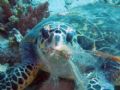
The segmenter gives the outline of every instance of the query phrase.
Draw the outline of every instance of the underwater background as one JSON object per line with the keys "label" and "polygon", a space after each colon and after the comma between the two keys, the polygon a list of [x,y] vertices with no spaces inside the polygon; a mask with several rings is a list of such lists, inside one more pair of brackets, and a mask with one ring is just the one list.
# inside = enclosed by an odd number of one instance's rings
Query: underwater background
{"label": "underwater background", "polygon": [[[91,72],[93,72],[94,68],[98,71],[94,73],[97,73],[100,69],[102,70],[102,74],[98,74],[103,81],[104,81],[104,77],[102,77],[103,72],[108,81],[108,83],[104,85],[102,86],[105,86],[111,87],[111,82],[115,89],[95,89],[98,90],[120,90],[120,0],[0,0],[0,90],[10,90],[8,89],[4,89],[3,85],[5,81],[2,80],[6,77],[6,73],[4,74],[2,73],[7,72],[13,73],[12,68],[16,68],[17,64],[21,63],[21,54],[19,50],[20,44],[24,37],[26,35],[33,30],[38,30],[46,24],[47,22],[52,21],[57,22],[57,21],[66,23],[70,24],[70,26],[76,30],[78,36],[77,37],[77,41],[80,45],[80,47],[86,52],[84,53],[80,53],[80,54],[79,58],[75,53],[74,56],[76,60],[77,61],[73,61],[75,65],[77,67],[76,71],[75,71],[77,75],[84,75],[83,72],[84,72],[92,76]],[[31,82],[29,86],[27,85],[26,84],[25,89],[19,89],[15,88],[16,86],[17,85],[13,85],[14,89],[9,89],[12,90],[52,90],[55,88],[51,88],[51,86],[44,83],[49,77],[51,73],[57,74],[57,71],[61,73],[64,68],[60,69],[54,69],[50,74],[43,70],[39,70],[35,79]],[[76,80],[73,80],[63,77],[60,80],[60,87],[54,90],[72,90],[76,89],[77,83],[79,81],[77,77]],[[54,68],[58,68],[56,67],[61,63],[57,62]],[[86,82],[80,76],[79,79],[83,80],[85,84]],[[95,50],[99,51],[101,52],[92,52]],[[85,90],[83,89],[79,88],[76,90]],[[54,23],[49,23],[53,25],[54,28]],[[37,33],[33,31],[34,35]],[[110,83],[110,86],[107,84]],[[18,86],[20,86],[19,83]],[[94,89],[89,89],[92,90]]]}

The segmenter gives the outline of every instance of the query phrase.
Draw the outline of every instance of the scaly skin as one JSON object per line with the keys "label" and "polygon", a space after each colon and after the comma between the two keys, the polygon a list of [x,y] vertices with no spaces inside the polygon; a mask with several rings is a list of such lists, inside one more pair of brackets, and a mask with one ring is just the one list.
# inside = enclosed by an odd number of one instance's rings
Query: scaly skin
{"label": "scaly skin", "polygon": [[28,36],[26,36],[20,45],[21,59],[21,63],[11,68],[7,68],[9,69],[5,72],[4,73],[0,73],[0,90],[23,90],[33,81],[35,77],[38,72],[38,70],[43,66],[38,62],[36,53],[35,52],[35,47],[34,47],[35,45],[34,40],[35,42],[34,38],[35,39],[34,37],[30,38],[28,33]]}

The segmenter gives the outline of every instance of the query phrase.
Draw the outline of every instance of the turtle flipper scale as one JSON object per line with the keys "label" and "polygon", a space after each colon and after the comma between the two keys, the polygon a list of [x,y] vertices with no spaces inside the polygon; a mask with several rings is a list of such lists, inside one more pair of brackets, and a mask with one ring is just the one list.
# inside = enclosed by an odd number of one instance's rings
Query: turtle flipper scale
{"label": "turtle flipper scale", "polygon": [[36,76],[38,71],[41,67],[41,64],[38,62],[36,53],[35,48],[35,42],[36,36],[32,33],[30,33],[34,31],[34,30],[30,32],[29,32],[24,38],[20,45],[21,61],[22,62],[12,67],[9,67],[6,72],[5,72],[2,74],[0,74],[1,79],[0,80],[0,90],[23,90],[33,81]]}
{"label": "turtle flipper scale", "polygon": [[99,78],[95,77],[91,78],[87,81],[89,81],[87,86],[87,90],[114,90],[114,86],[106,80],[104,78],[103,80]]}

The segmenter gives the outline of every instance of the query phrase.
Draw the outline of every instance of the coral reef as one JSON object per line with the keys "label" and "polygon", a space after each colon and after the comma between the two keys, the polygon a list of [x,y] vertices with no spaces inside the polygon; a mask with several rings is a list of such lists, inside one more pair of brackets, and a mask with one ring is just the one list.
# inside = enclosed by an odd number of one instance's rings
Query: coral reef
{"label": "coral reef", "polygon": [[[34,0],[0,0],[0,63],[2,64],[9,63],[9,66],[12,66],[17,63],[20,63],[20,59],[19,50],[18,45],[19,47],[19,42],[21,41],[23,36],[30,30],[39,22],[45,18],[46,18],[51,14],[48,10],[53,13],[55,14],[60,12],[63,11],[63,12],[68,10],[69,11],[72,13],[70,10],[72,8],[82,4],[87,5],[90,2],[85,2],[88,1],[92,2],[97,1],[101,1],[105,3],[113,5],[115,4],[118,6],[120,5],[120,1],[119,0],[115,0],[117,2],[114,2],[114,0],[87,0],[86,1],[82,0],[61,0],[61,2],[58,0],[54,1],[56,0],[49,0],[49,2],[41,3],[41,2],[46,1],[48,0],[41,0],[39,4],[37,3],[35,4],[37,4],[36,8],[33,4],[33,1],[36,1]],[[44,86],[40,89],[40,87],[46,79],[48,79],[49,74],[42,71],[39,71],[38,76],[30,86],[25,89],[25,90],[44,90],[42,89],[47,87],[49,86],[44,87]],[[91,16],[89,15],[87,15],[89,13],[83,12],[81,9],[78,11],[83,13],[80,14],[84,13],[84,15],[86,14],[86,16],[87,18],[91,18]],[[94,23],[99,25],[103,23],[101,22],[96,23],[97,20],[98,22],[98,19],[94,19]],[[97,11],[94,7],[94,11],[91,11],[91,12],[96,14],[100,14],[101,13],[96,13]],[[101,15],[106,15],[111,17],[114,16],[110,14],[108,15],[104,13]],[[84,26],[86,28],[84,28],[86,31],[87,25],[86,27],[87,24],[83,25],[80,27]],[[119,17],[117,17],[117,15],[114,15],[116,19],[120,20],[119,19]],[[74,85],[72,81],[69,82],[72,82],[71,85],[74,89]],[[56,3],[60,3],[59,4],[56,8]],[[83,1],[85,3],[77,3]],[[111,12],[115,11],[112,8],[112,10]],[[110,23],[107,23],[107,20],[105,20],[108,25]],[[68,84],[68,88],[64,90],[66,90],[70,87],[69,86]],[[48,7],[49,3],[51,5]],[[85,21],[83,20],[81,24]],[[87,43],[85,42],[84,46]],[[90,9],[91,5],[90,7],[87,7]],[[114,40],[109,39],[112,41]],[[115,12],[113,13],[117,14]],[[92,19],[89,20],[92,21]],[[110,25],[112,26],[111,23]],[[60,86],[61,87],[64,85]],[[63,14],[65,14],[64,12]],[[110,22],[109,20],[108,22]],[[104,26],[103,28],[105,28]],[[39,0],[36,0],[37,1]]]}
{"label": "coral reef", "polygon": [[[19,45],[18,44],[22,39],[22,38],[28,30],[32,29],[35,25],[43,19],[49,16],[48,7],[48,2],[43,3],[38,5],[39,6],[33,7],[31,4],[31,0],[0,0],[0,41],[5,41],[0,43],[0,58],[5,60],[0,61],[0,63],[5,63],[11,61],[17,62],[15,61],[18,60],[19,57],[17,59],[11,58],[15,56],[16,58],[15,52],[19,53],[16,51]],[[4,48],[6,50],[1,50]],[[16,55],[18,56],[20,55]],[[13,48],[15,49],[12,49]]]}
{"label": "coral reef", "polygon": [[11,65],[15,65],[13,64],[20,62],[19,49],[18,50],[19,45],[19,41],[20,42],[27,31],[31,29],[39,22],[43,19],[49,16],[48,7],[48,2],[45,2],[34,7],[31,4],[31,0],[0,0],[0,57],[1,61],[0,62],[1,64],[8,63]]}
{"label": "coral reef", "polygon": [[[49,16],[48,7],[48,2],[42,3],[44,4],[39,4],[38,6],[34,8],[30,3],[30,0],[17,0],[19,1],[13,0],[0,0],[0,24],[3,25],[2,28],[3,28],[2,30],[5,30],[5,32],[11,31],[12,28],[15,28],[19,30],[23,35],[25,34],[27,30],[29,30],[40,21],[44,18],[48,17]],[[1,29],[1,28],[0,26],[0,31]]]}
{"label": "coral reef", "polygon": [[43,5],[38,6],[38,7],[33,9],[31,6],[28,8],[28,13],[21,15],[21,16],[17,25],[18,29],[22,30],[22,31],[24,34],[27,29],[30,29],[35,25],[41,20],[44,18],[48,17],[49,15],[48,10],[47,12],[48,7],[48,3],[44,3]]}

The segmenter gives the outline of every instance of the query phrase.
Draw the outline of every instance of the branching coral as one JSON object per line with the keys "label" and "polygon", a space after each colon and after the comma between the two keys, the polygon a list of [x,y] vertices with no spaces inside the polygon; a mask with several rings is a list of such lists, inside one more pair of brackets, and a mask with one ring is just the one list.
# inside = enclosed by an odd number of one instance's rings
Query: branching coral
{"label": "branching coral", "polygon": [[17,25],[17,28],[21,30],[23,34],[24,33],[25,33],[27,29],[30,29],[35,25],[41,20],[44,18],[48,17],[49,15],[48,10],[47,12],[48,8],[48,3],[47,2],[43,4],[38,6],[39,7],[34,8],[34,9],[30,6],[28,9],[28,13],[26,14],[21,15],[20,18],[20,19]]}
{"label": "branching coral", "polygon": [[[41,4],[38,6],[37,7],[32,7],[32,5],[30,4],[30,2],[27,2],[27,1],[30,1],[30,0],[0,0],[0,36],[2,35],[2,36],[4,35],[5,37],[7,39],[9,43],[7,44],[8,46],[7,48],[10,47],[10,50],[5,50],[5,54],[3,52],[1,52],[2,50],[0,50],[0,57],[2,59],[3,62],[8,62],[9,60],[10,59],[11,62],[11,58],[10,57],[12,56],[9,53],[7,53],[7,51],[11,51],[10,53],[12,53],[13,55],[15,54],[16,55],[16,53],[13,53],[13,51],[16,51],[17,50],[18,51],[16,48],[18,48],[18,44],[17,44],[21,39],[22,38],[22,35],[25,35],[25,34],[27,30],[30,30],[31,28],[34,27],[34,25],[36,25],[39,21],[41,21],[43,18],[45,18],[49,16],[49,13],[48,13],[48,2],[45,2],[45,3]],[[11,51],[13,47],[12,47],[13,45],[15,48],[13,51]],[[18,60],[18,59],[14,59],[13,61],[15,62],[15,60]],[[3,58],[6,57],[4,61]],[[20,2],[20,1],[24,1],[24,2]],[[18,32],[20,32],[19,34]],[[8,60],[8,61],[5,61]],[[12,32],[12,34],[11,33]],[[20,34],[20,33],[22,33]],[[21,35],[21,34],[23,34]],[[17,39],[15,40],[15,39]],[[4,55],[2,56],[2,55]],[[8,58],[10,58],[8,59]],[[26,2],[25,2],[26,1]],[[16,31],[17,31],[17,32]],[[3,42],[2,42],[3,43]],[[6,45],[5,46],[6,46]],[[16,46],[16,47],[15,46]],[[18,53],[17,53],[18,54]],[[8,56],[7,56],[8,55]],[[10,57],[9,56],[10,56]]]}
{"label": "branching coral", "polygon": [[0,23],[5,24],[3,25],[7,28],[4,28],[7,32],[13,30],[11,29],[16,28],[24,35],[28,29],[30,29],[40,21],[44,18],[49,16],[49,13],[47,12],[48,8],[48,2],[46,2],[43,4],[41,4],[35,8],[34,9],[30,3],[30,1],[28,2],[23,2],[23,0],[17,0],[19,1],[13,0],[0,0],[0,14],[1,18],[0,19]]}

